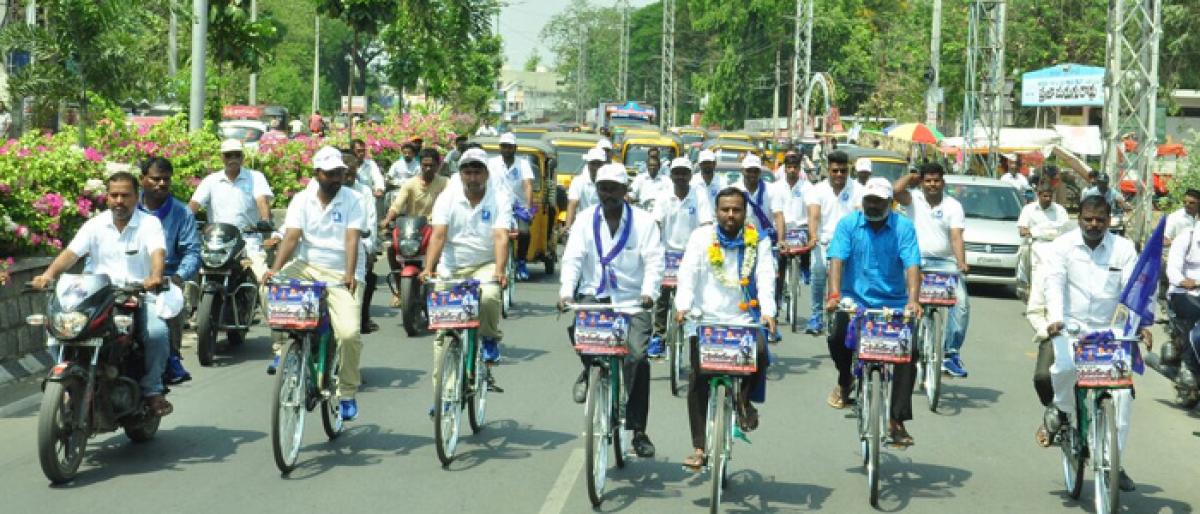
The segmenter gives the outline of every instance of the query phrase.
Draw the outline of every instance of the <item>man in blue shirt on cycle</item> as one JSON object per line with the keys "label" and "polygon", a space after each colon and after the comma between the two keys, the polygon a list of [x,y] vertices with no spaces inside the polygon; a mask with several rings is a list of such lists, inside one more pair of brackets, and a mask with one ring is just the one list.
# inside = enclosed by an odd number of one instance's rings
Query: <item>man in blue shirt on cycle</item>
{"label": "man in blue shirt on cycle", "polygon": [[[893,190],[886,178],[876,177],[868,181],[862,202],[862,210],[847,214],[837,225],[828,250],[830,261],[826,310],[835,311],[842,297],[853,300],[858,306],[870,309],[888,308],[905,310],[919,318],[921,310],[918,300],[921,278],[920,267],[921,261],[916,232],[912,222],[890,209]],[[895,366],[894,370],[889,427],[892,443],[899,446],[910,446],[914,441],[904,428],[904,422],[912,419],[911,399],[916,375],[915,356],[912,362]],[[845,346],[845,340],[850,317],[848,313],[838,312],[826,344],[838,372],[838,383],[828,398],[829,405],[836,409],[846,408],[853,379],[851,371],[853,351]]]}

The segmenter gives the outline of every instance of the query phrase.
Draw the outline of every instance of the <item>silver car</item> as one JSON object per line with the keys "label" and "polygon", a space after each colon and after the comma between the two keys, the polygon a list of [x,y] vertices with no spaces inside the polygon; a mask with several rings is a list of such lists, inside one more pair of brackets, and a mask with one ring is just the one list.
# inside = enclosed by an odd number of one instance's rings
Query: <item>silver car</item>
{"label": "silver car", "polygon": [[964,235],[966,258],[970,268],[967,278],[969,283],[997,284],[1009,286],[1014,291],[1017,283],[1018,252],[1022,243],[1016,226],[1016,222],[1025,203],[1015,188],[997,179],[958,175],[946,175],[946,193],[960,202],[965,212],[966,224]]}

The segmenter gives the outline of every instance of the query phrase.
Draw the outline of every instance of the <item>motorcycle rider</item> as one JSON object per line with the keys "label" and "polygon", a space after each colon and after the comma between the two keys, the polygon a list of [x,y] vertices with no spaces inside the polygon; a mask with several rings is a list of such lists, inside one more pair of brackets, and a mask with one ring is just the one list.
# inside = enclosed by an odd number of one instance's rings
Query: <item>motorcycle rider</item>
{"label": "motorcycle rider", "polygon": [[596,147],[589,150],[584,157],[586,164],[585,170],[572,179],[568,194],[568,203],[564,225],[568,230],[573,226],[577,213],[599,203],[599,199],[597,195],[595,181],[598,170],[606,163],[606,157],[602,149]]}
{"label": "motorcycle rider", "polygon": [[[438,172],[439,152],[433,148],[422,149],[420,159],[421,173],[416,180],[409,180],[402,186],[378,228],[382,231],[400,216],[419,216],[429,221],[436,200],[448,185],[449,179]],[[389,248],[389,263],[395,272],[399,263],[395,255],[396,248]],[[392,294],[391,307],[400,307],[401,300],[398,294]],[[431,226],[427,224],[424,229],[424,237],[428,237]],[[454,172],[458,173],[458,163],[454,164]]]}
{"label": "motorcycle rider", "polygon": [[402,158],[393,163],[390,167],[387,173],[387,180],[403,183],[415,176],[419,173],[419,161],[416,157],[417,153],[417,144],[410,140],[404,143],[401,148]]}
{"label": "motorcycle rider", "polygon": [[[462,153],[466,151],[468,146],[468,137],[464,134],[460,134],[455,137],[455,148],[448,153],[445,160],[441,162],[440,168],[438,174],[444,177],[448,177],[458,173],[458,161],[461,157]],[[425,155],[424,148],[421,155]],[[437,150],[430,147],[429,150]]]}
{"label": "motorcycle rider", "polygon": [[[500,137],[499,143],[500,155],[487,161],[488,173],[492,181],[507,188],[507,195],[514,203],[512,209],[514,219],[519,218],[527,222],[532,222],[533,211],[532,196],[532,186],[535,176],[527,158],[516,159],[517,146],[515,135],[508,131]],[[529,280],[525,259],[530,245],[530,233],[522,232],[517,236],[516,267],[516,276],[518,280]]]}
{"label": "motorcycle rider", "polygon": [[1183,365],[1180,371],[1180,383],[1193,389],[1197,387],[1197,377],[1200,377],[1200,363],[1195,352],[1195,344],[1192,344],[1190,335],[1193,328],[1200,318],[1200,241],[1194,228],[1188,228],[1176,235],[1175,243],[1171,247],[1168,258],[1166,272],[1171,287],[1168,293],[1169,306],[1178,321],[1179,328],[1184,343],[1181,348]]}
{"label": "motorcycle rider", "polygon": [[1129,207],[1126,202],[1123,195],[1109,187],[1109,178],[1107,174],[1097,174],[1091,186],[1084,190],[1080,196],[1081,200],[1090,196],[1100,196],[1105,199],[1109,206],[1112,213],[1118,213],[1128,211]]}
{"label": "motorcycle rider", "polygon": [[[107,275],[114,284],[123,285],[139,283],[148,291],[154,291],[163,284],[166,251],[164,231],[159,219],[136,208],[139,190],[137,178],[127,172],[116,172],[106,179],[107,192],[105,200],[108,209],[85,222],[68,245],[42,274],[31,279],[34,289],[44,289],[62,273],[72,268],[80,257],[87,257],[90,273]],[[164,396],[163,375],[170,353],[169,329],[166,321],[156,315],[156,295],[144,295],[139,306],[136,336],[143,347],[145,372],[138,382],[147,407],[158,417],[169,415],[174,409]]]}
{"label": "motorcycle rider", "polygon": [[1183,206],[1168,215],[1164,231],[1164,245],[1170,246],[1175,239],[1177,239],[1182,232],[1193,229],[1197,221],[1197,217],[1200,212],[1200,190],[1194,189],[1189,189],[1184,193]]}
{"label": "motorcycle rider", "polygon": [[[362,345],[360,307],[355,295],[358,284],[356,273],[359,258],[361,233],[368,228],[364,206],[351,189],[342,187],[342,178],[350,171],[344,162],[340,150],[326,145],[313,154],[315,188],[307,188],[297,193],[289,204],[283,228],[285,234],[271,269],[261,277],[264,285],[276,274],[289,278],[324,282],[330,285],[326,290],[329,315],[341,362],[337,392],[341,417],[348,422],[353,420],[359,415],[355,394],[361,382],[359,364]],[[272,366],[278,366],[278,347]]]}
{"label": "motorcycle rider", "polygon": [[[185,204],[174,197],[170,190],[174,166],[164,157],[150,157],[141,163],[141,181],[142,193],[137,209],[158,218],[163,227],[166,249],[164,273],[180,290],[184,287],[184,282],[192,280],[197,276],[200,266],[200,242],[195,217]],[[171,353],[167,366],[168,374],[168,384],[173,385],[190,380],[191,376],[182,365],[180,350],[186,309],[166,322],[170,331]]]}
{"label": "motorcycle rider", "polygon": [[[679,264],[693,231],[702,226],[712,224],[714,216],[711,201],[703,188],[690,184],[692,176],[692,165],[686,157],[678,157],[671,162],[670,177],[673,188],[659,192],[651,212],[660,228],[664,252],[675,254],[677,264]],[[663,337],[666,333],[668,315],[675,288],[661,288],[659,297],[655,305],[653,334],[647,352],[651,358],[661,357],[665,350]]]}

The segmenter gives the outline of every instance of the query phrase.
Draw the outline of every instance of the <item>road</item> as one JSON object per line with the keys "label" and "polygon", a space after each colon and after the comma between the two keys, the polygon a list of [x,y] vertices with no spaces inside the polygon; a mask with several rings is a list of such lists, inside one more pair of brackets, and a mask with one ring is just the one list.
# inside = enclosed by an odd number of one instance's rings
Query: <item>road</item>
{"label": "road", "polygon": [[[484,512],[557,514],[591,512],[582,473],[582,408],[571,401],[569,388],[580,366],[565,341],[566,319],[557,319],[551,307],[558,285],[546,280],[521,284],[516,312],[505,323],[504,363],[496,373],[506,393],[492,396],[486,430],[460,442],[458,459],[445,470],[438,463],[426,411],[431,402],[430,337],[406,338],[382,289],[373,310],[384,329],[365,338],[360,416],[337,441],[326,441],[316,417],[310,417],[297,471],[282,478],[273,463],[269,433],[270,379],[263,371],[270,351],[264,329],[256,329],[246,347],[224,356],[214,368],[200,368],[190,352],[187,359],[195,379],[171,393],[176,408],[152,443],[134,445],[120,434],[102,434],[92,441],[78,480],[63,487],[50,487],[40,472],[35,449],[36,406],[27,407],[0,419],[0,481],[5,512],[32,512],[50,505],[62,513],[119,507],[129,512],[271,512],[284,507],[318,511]],[[929,413],[923,397],[915,397],[916,418],[909,426],[917,445],[907,450],[888,450],[883,457],[882,510],[927,513],[1091,512],[1090,476],[1081,503],[1063,493],[1058,450],[1041,450],[1032,440],[1042,412],[1031,387],[1034,348],[1018,302],[993,289],[979,289],[972,300],[972,324],[964,354],[971,378],[950,381],[939,413]],[[835,377],[823,339],[788,333],[777,354],[760,428],[735,449],[731,483],[724,506],[728,512],[870,512],[852,419],[824,404]],[[1200,453],[1197,417],[1171,406],[1172,392],[1166,380],[1152,372],[1140,378],[1126,468],[1138,484],[1138,492],[1121,495],[1129,513],[1189,513],[1200,505],[1195,460]],[[659,454],[615,472],[601,511],[635,513],[702,512],[708,504],[706,479],[684,472],[678,463],[690,452],[684,399],[670,397],[664,365],[655,365],[649,426]]]}

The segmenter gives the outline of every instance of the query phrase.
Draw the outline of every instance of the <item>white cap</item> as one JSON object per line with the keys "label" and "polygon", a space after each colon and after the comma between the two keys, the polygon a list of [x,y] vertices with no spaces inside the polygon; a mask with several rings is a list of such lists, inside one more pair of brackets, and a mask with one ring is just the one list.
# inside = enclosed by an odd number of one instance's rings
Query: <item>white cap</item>
{"label": "white cap", "polygon": [[234,139],[226,139],[221,143],[220,148],[220,153],[237,152],[244,152],[244,146],[241,140]]}
{"label": "white cap", "polygon": [[616,182],[624,185],[628,185],[628,175],[625,166],[621,164],[607,164],[598,169],[595,182],[597,183],[604,181]]}
{"label": "white cap", "polygon": [[342,154],[340,150],[331,146],[323,146],[315,153],[312,159],[314,169],[327,171],[347,167],[342,159]]}
{"label": "white cap", "polygon": [[862,157],[857,159],[855,163],[855,172],[865,172],[870,173],[873,171],[872,166],[872,161],[866,157]]}
{"label": "white cap", "polygon": [[692,164],[689,159],[685,156],[681,156],[674,159],[670,162],[670,169],[681,168],[685,168],[690,170],[692,168]]}
{"label": "white cap", "polygon": [[886,178],[880,177],[873,177],[867,181],[865,188],[867,189],[863,196],[872,196],[884,199],[892,199],[893,189],[890,183]]}
{"label": "white cap", "polygon": [[608,159],[603,150],[597,147],[593,147],[587,151],[584,157],[584,162],[590,162],[594,161],[607,162]]}
{"label": "white cap", "polygon": [[613,150],[613,146],[611,142],[607,138],[603,138],[597,143],[596,147],[602,150]]}
{"label": "white cap", "polygon": [[762,163],[761,159],[757,156],[753,154],[747,154],[742,161],[741,165],[742,169],[757,168],[762,168]]}
{"label": "white cap", "polygon": [[479,148],[471,148],[466,150],[459,159],[458,164],[460,168],[469,163],[476,162],[483,164],[486,166],[488,158],[487,153],[483,150]]}
{"label": "white cap", "polygon": [[715,153],[710,150],[705,149],[699,152],[698,159],[697,163],[711,162],[715,163],[717,161]]}
{"label": "white cap", "polygon": [[516,138],[514,134],[510,132],[507,132],[500,136],[499,140],[499,144],[503,145],[507,144],[512,145],[516,145]]}

